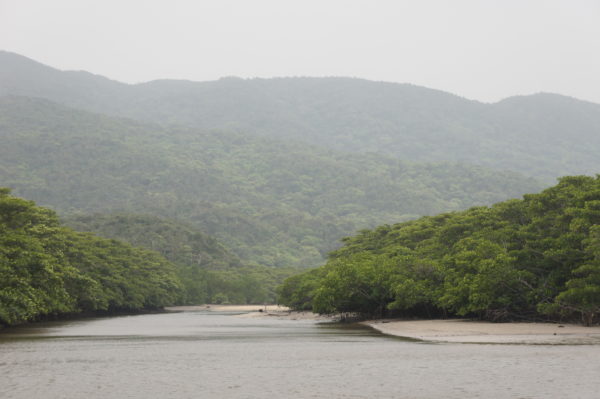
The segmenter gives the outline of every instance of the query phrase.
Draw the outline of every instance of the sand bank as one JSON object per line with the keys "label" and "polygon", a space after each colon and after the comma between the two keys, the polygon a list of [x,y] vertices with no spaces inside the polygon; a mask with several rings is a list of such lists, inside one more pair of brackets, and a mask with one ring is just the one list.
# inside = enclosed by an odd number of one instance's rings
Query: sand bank
{"label": "sand bank", "polygon": [[285,312],[289,311],[289,308],[277,305],[231,305],[209,304],[205,304],[203,305],[180,306],[166,307],[165,310],[172,311],[203,311],[226,312]]}
{"label": "sand bank", "polygon": [[166,311],[200,311],[223,312],[240,313],[235,317],[250,318],[275,317],[283,319],[294,320],[312,320],[337,321],[339,317],[335,315],[321,315],[310,312],[305,312],[291,311],[288,307],[275,305],[220,305],[209,304],[205,305],[181,306],[165,307]]}
{"label": "sand bank", "polygon": [[600,344],[600,327],[584,327],[579,325],[544,323],[494,323],[452,319],[453,320],[435,320],[401,321],[388,320],[368,321],[363,323],[385,334],[427,341],[467,343],[515,343],[538,344]]}
{"label": "sand bank", "polygon": [[276,317],[281,319],[292,320],[307,320],[330,321],[338,321],[339,317],[336,315],[322,315],[310,312],[306,312],[294,311],[287,310],[285,311],[271,311],[259,313],[255,312],[247,313],[239,315],[236,317],[249,318],[272,317]]}

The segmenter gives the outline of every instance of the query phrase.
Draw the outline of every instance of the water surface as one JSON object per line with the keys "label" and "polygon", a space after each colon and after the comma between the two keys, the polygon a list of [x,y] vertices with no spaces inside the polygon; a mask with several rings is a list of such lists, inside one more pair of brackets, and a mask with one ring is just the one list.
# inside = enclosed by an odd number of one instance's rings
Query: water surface
{"label": "water surface", "polygon": [[121,317],[43,324],[5,331],[0,334],[0,398],[221,398],[554,398],[600,398],[600,345],[511,345],[435,344],[411,341],[385,336],[363,327],[349,327],[306,320],[298,321],[269,318],[241,318],[231,315],[206,312],[187,312]]}

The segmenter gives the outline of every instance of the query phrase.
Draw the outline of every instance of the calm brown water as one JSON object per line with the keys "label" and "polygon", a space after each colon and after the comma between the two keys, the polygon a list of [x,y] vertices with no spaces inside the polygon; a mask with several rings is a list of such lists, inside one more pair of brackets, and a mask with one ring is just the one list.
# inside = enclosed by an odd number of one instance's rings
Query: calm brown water
{"label": "calm brown water", "polygon": [[348,328],[308,321],[238,318],[231,315],[197,312],[133,316],[48,324],[3,332],[0,336],[0,398],[220,398],[548,398],[600,398],[600,346],[434,344],[406,341],[381,335],[365,328]]}

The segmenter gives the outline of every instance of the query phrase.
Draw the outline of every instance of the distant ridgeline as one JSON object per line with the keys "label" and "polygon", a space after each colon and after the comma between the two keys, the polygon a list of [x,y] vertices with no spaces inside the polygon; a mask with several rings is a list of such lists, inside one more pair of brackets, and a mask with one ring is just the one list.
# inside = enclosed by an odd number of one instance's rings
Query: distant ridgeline
{"label": "distant ridgeline", "polygon": [[510,200],[487,207],[476,207],[466,211],[449,213],[394,225],[385,225],[345,239],[343,247],[331,254],[329,262],[324,266],[287,279],[280,289],[280,302],[296,309],[311,309],[315,312],[357,312],[372,316],[391,314],[406,316],[433,317],[445,315],[474,316],[493,321],[509,320],[582,317],[584,324],[591,325],[600,309],[600,177],[574,176],[560,179],[559,184],[538,194],[526,195],[523,200]]}
{"label": "distant ridgeline", "polygon": [[378,153],[404,161],[421,162],[457,162],[473,164],[495,169],[522,172],[552,184],[558,176],[597,173],[599,166],[596,148],[600,148],[600,105],[555,94],[544,93],[512,97],[493,104],[485,104],[448,93],[419,86],[339,77],[252,79],[227,78],[208,82],[161,80],[132,85],[122,83],[83,71],[61,71],[16,54],[0,51],[0,95],[14,95],[41,98],[80,109],[169,126],[177,125],[203,129],[223,129],[243,132],[245,136],[261,136],[273,139],[299,141],[323,148],[350,153]]}
{"label": "distant ridgeline", "polygon": [[134,247],[125,243],[71,230],[61,226],[54,212],[46,208],[35,206],[33,202],[11,196],[8,189],[0,189],[0,325],[11,325],[44,317],[58,316],[62,314],[132,312],[155,309],[168,305],[213,302],[259,303],[274,301],[274,288],[292,271],[243,266],[213,239],[183,227],[149,217],[135,216],[101,216],[73,218],[70,222],[84,229],[103,231],[110,236],[113,227],[135,244],[153,246],[158,252]]}

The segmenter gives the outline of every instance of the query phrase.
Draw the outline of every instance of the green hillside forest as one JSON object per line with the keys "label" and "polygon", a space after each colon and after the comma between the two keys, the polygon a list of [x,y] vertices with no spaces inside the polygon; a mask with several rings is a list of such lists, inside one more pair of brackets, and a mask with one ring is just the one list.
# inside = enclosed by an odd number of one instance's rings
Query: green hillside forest
{"label": "green hillside forest", "polygon": [[600,177],[573,176],[561,178],[559,184],[538,194],[525,195],[523,199],[501,202],[489,207],[475,207],[465,211],[442,214],[393,225],[384,225],[344,239],[344,246],[331,254],[327,265],[287,279],[280,289],[280,302],[296,309],[311,309],[315,312],[357,312],[368,316],[398,315],[409,317],[469,316],[494,321],[508,320],[581,319],[585,325],[591,325],[600,311]]}
{"label": "green hillside forest", "polygon": [[92,232],[102,236],[122,241],[157,252],[175,265],[183,287],[182,295],[178,300],[178,304],[195,304],[212,303],[259,304],[276,302],[276,288],[289,276],[299,273],[301,269],[285,267],[278,268],[245,264],[214,238],[203,233],[184,223],[148,215],[116,214],[95,214],[91,215],[73,215],[64,219],[64,224],[78,231]]}
{"label": "green hillside forest", "polygon": [[40,99],[7,96],[0,99],[0,181],[18,195],[54,209],[61,215],[111,213],[155,215],[168,220],[183,221],[196,230],[214,237],[246,264],[270,267],[314,267],[322,264],[327,253],[337,248],[340,239],[364,228],[371,228],[383,223],[404,221],[419,216],[483,205],[537,191],[544,186],[538,182],[514,172],[504,172],[455,163],[418,164],[405,162],[375,154],[341,154],[299,143],[252,137],[237,132],[221,131],[202,131],[185,128],[168,128],[71,109]]}

